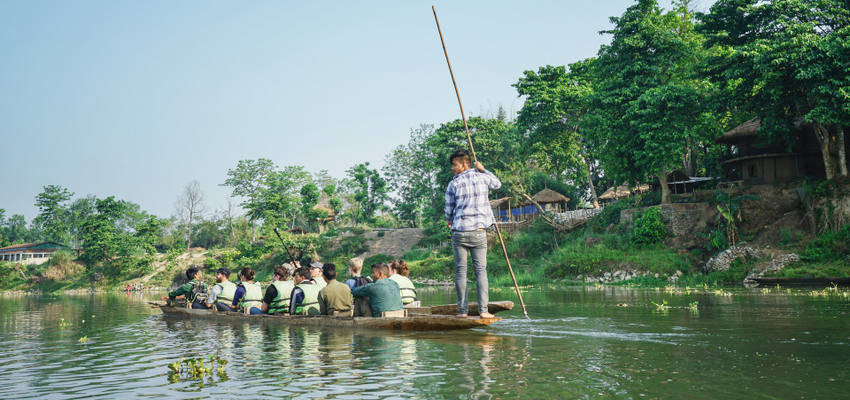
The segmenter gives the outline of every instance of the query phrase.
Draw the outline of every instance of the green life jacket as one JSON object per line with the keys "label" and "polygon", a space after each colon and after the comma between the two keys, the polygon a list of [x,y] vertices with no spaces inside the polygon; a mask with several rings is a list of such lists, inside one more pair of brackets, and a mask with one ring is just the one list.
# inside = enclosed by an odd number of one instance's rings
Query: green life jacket
{"label": "green life jacket", "polygon": [[313,279],[314,283],[318,288],[318,290],[320,290],[327,286],[327,282],[321,276]]}
{"label": "green life jacket", "polygon": [[263,297],[262,289],[260,284],[256,282],[252,283],[242,282],[239,284],[245,288],[245,295],[241,298],[238,306],[240,311],[248,310],[252,307],[261,308]]}
{"label": "green life jacket", "polygon": [[231,307],[237,288],[237,286],[235,283],[228,281],[220,283],[217,283],[213,286],[217,286],[221,288],[221,292],[217,295],[216,299],[216,303],[221,303]]}
{"label": "green life jacket", "polygon": [[286,281],[273,281],[272,284],[275,288],[277,292],[277,296],[273,299],[271,304],[269,304],[268,313],[271,314],[285,314],[289,312],[291,293],[294,287],[294,283],[290,280]]}
{"label": "green life jacket", "polygon": [[296,307],[296,314],[301,315],[320,315],[320,309],[318,301],[318,296],[320,289],[317,284],[300,284],[295,286],[301,289],[304,295],[303,302]]}
{"label": "green life jacket", "polygon": [[389,277],[389,278],[397,283],[400,289],[402,304],[408,304],[417,301],[417,294],[414,286],[411,280],[403,275],[395,274]]}
{"label": "green life jacket", "polygon": [[206,300],[208,293],[208,288],[205,282],[194,279],[188,283],[192,285],[192,289],[190,293],[187,297],[187,303],[189,307],[197,300],[203,302]]}

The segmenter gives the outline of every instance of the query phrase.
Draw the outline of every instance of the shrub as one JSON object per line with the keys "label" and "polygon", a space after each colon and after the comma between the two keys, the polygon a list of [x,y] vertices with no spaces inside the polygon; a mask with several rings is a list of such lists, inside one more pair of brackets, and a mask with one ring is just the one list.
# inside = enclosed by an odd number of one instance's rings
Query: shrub
{"label": "shrub", "polygon": [[386,262],[390,261],[394,259],[393,257],[388,255],[379,253],[369,257],[364,260],[363,265],[366,268],[370,268],[374,264]]}
{"label": "shrub", "polygon": [[615,202],[606,206],[599,214],[588,221],[588,225],[596,231],[600,231],[604,230],[611,225],[616,225],[620,223],[620,211],[634,207],[634,199],[627,198]]}
{"label": "shrub", "polygon": [[666,227],[662,219],[661,213],[660,209],[652,207],[648,209],[636,220],[633,232],[633,241],[638,244],[645,245],[658,243],[663,240],[667,233]]}
{"label": "shrub", "polygon": [[850,256],[850,224],[837,231],[825,233],[807,244],[801,258],[806,261],[826,261],[846,259]]}

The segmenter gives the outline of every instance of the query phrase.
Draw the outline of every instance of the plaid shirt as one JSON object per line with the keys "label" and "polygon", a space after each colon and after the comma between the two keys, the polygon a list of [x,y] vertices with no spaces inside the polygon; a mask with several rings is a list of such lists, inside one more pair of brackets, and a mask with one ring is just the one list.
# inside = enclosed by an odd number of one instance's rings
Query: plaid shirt
{"label": "plaid shirt", "polygon": [[488,189],[496,190],[501,187],[501,183],[495,175],[488,171],[480,172],[472,168],[456,175],[447,187],[445,198],[445,219],[451,223],[452,230],[459,231],[473,231],[478,229],[490,227],[495,221],[489,204],[488,195]]}

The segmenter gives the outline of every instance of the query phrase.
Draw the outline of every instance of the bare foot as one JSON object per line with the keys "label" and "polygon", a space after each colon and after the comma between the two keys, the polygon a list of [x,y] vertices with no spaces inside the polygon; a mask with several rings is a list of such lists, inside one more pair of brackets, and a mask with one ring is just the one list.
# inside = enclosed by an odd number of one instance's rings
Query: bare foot
{"label": "bare foot", "polygon": [[484,312],[486,313],[480,313],[480,318],[494,318],[494,315],[488,312]]}
{"label": "bare foot", "polygon": [[464,318],[468,317],[468,314],[457,314],[456,317]]}

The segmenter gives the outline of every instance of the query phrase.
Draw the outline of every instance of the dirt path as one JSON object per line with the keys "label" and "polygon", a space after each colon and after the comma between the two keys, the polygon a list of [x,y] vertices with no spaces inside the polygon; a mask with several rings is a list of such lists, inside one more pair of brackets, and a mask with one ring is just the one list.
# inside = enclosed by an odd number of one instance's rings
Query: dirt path
{"label": "dirt path", "polygon": [[[385,254],[394,257],[400,257],[415,246],[424,236],[421,228],[403,228],[393,230],[369,232],[363,235],[368,239],[369,249],[358,257],[366,258],[378,254]],[[378,232],[384,232],[383,238],[378,236]]]}

